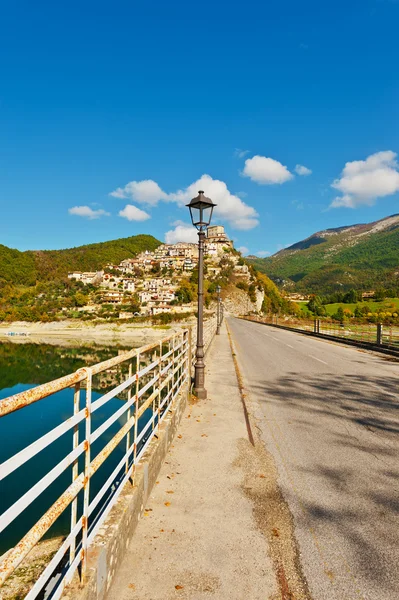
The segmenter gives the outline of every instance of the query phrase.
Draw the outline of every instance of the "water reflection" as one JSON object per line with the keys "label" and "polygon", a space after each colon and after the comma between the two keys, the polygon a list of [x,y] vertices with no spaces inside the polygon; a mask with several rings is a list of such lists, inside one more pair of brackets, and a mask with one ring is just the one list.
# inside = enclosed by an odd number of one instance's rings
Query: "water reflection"
{"label": "water reflection", "polygon": [[[0,341],[0,399],[63,376],[80,368],[98,363],[130,350],[131,346],[111,346],[85,345],[70,347],[30,343],[18,344]],[[69,388],[4,417],[0,421],[0,463],[4,461],[73,415],[73,389]],[[69,431],[2,481],[0,497],[0,514],[7,510],[18,498],[29,490],[72,449],[72,432]],[[70,484],[72,476],[71,468],[69,468],[48,488],[12,523],[0,535],[0,554],[15,544]],[[127,378],[129,366],[125,363],[93,377],[92,402]],[[106,461],[91,480],[91,500],[123,456],[125,449],[125,440]],[[92,431],[96,429],[120,407],[127,395],[127,390],[118,397],[110,400],[92,415]],[[92,446],[92,458],[102,449],[124,423],[126,419],[125,414],[107,430]],[[48,537],[65,534],[69,527],[70,511],[65,511],[49,532]],[[84,439],[84,423],[80,423],[80,440]],[[85,389],[81,390],[81,408],[85,400]],[[81,455],[79,467],[84,463]]]}

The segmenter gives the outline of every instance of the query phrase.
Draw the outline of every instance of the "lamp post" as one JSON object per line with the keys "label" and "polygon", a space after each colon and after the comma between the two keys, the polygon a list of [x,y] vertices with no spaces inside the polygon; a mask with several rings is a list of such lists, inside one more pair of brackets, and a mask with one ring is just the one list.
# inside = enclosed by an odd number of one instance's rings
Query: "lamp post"
{"label": "lamp post", "polygon": [[204,386],[205,378],[205,373],[203,331],[203,291],[204,251],[205,229],[209,226],[212,217],[213,209],[216,205],[210,199],[205,196],[203,191],[199,191],[197,197],[193,198],[187,206],[189,207],[191,219],[193,224],[198,230],[199,243],[198,244],[199,253],[198,262],[198,306],[197,329],[196,361],[194,366],[195,370],[194,381],[194,392],[199,399],[206,399],[207,392]]}
{"label": "lamp post", "polygon": [[221,300],[220,296],[221,288],[219,284],[216,289],[217,295],[217,325],[216,334],[218,335],[220,334],[221,318]]}

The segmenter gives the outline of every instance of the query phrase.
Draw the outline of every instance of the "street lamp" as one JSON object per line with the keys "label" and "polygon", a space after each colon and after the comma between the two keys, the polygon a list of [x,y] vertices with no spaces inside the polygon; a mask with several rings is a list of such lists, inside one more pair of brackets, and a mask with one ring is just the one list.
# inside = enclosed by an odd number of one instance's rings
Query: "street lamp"
{"label": "street lamp", "polygon": [[205,231],[206,227],[210,224],[214,207],[216,206],[210,198],[205,197],[204,192],[200,190],[197,197],[193,198],[188,205],[190,212],[192,223],[198,230],[199,243],[198,244],[199,253],[198,262],[198,306],[197,329],[197,339],[194,384],[194,392],[199,399],[206,399],[207,392],[204,386],[205,375],[203,331],[203,295],[204,249]]}
{"label": "street lamp", "polygon": [[221,288],[219,284],[216,289],[217,295],[217,325],[216,334],[218,335],[220,334],[221,318],[221,300],[220,296]]}

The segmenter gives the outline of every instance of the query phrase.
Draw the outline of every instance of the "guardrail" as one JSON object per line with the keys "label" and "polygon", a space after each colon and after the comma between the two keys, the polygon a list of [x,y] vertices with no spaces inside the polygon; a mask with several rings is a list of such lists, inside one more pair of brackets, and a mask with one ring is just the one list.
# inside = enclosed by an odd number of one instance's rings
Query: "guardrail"
{"label": "guardrail", "polygon": [[242,317],[248,320],[258,322],[288,329],[301,331],[323,336],[345,340],[350,342],[374,346],[378,349],[390,350],[394,353],[399,352],[399,328],[391,325],[384,326],[380,323],[376,324],[360,324],[331,322],[320,319],[306,319],[284,318],[274,315],[265,317],[251,316]]}
{"label": "guardrail", "polygon": [[[56,574],[58,579],[49,597],[53,600],[58,600],[78,567],[83,581],[86,573],[87,550],[119,496],[126,482],[134,480],[135,469],[177,396],[188,388],[191,378],[193,357],[195,353],[194,332],[189,328],[146,346],[126,352],[107,361],[85,368],[43,385],[38,386],[0,401],[0,417],[6,419],[18,411],[28,411],[30,405],[49,397],[57,402],[57,393],[69,390],[72,414],[56,426],[18,452],[12,455],[0,465],[0,481],[6,478],[54,444],[58,444],[67,435],[72,449],[60,457],[55,450],[54,465],[35,484],[20,495],[0,516],[0,533],[13,523],[46,490],[52,494],[52,501],[20,541],[0,559],[0,588],[58,519],[68,511],[69,526],[64,540],[26,596],[26,600],[32,600],[42,594],[51,578]],[[205,322],[204,333],[205,348],[208,349],[216,329],[215,318]],[[99,409],[103,411],[113,399],[119,399],[121,405],[103,418],[97,419]],[[68,473],[70,483],[61,489],[54,489],[55,483],[64,477]]]}

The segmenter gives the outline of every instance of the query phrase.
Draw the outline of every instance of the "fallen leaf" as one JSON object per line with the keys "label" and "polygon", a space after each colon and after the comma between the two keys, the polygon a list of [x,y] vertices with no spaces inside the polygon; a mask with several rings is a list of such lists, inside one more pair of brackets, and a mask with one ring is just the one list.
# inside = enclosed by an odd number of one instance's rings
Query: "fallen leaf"
{"label": "fallen leaf", "polygon": [[164,529],[160,529],[160,532],[164,532]]}
{"label": "fallen leaf", "polygon": [[135,590],[136,587],[135,584],[131,583],[128,585],[129,590],[130,589]]}
{"label": "fallen leaf", "polygon": [[216,416],[216,413],[214,413],[213,416]]}
{"label": "fallen leaf", "polygon": [[182,437],[182,435],[180,434],[177,436],[180,440]]}
{"label": "fallen leaf", "polygon": [[187,418],[191,418],[191,417],[190,413],[187,417]]}
{"label": "fallen leaf", "polygon": [[168,502],[163,503],[166,505],[164,506],[168,506],[167,507],[171,505],[171,504],[172,503]]}
{"label": "fallen leaf", "polygon": [[161,482],[157,481],[156,480],[156,484],[159,484]]}
{"label": "fallen leaf", "polygon": [[168,474],[167,477],[168,479],[172,479],[171,478]]}
{"label": "fallen leaf", "polygon": [[275,537],[279,537],[280,535],[280,533],[278,529],[277,528],[273,528],[272,531],[272,535]]}
{"label": "fallen leaf", "polygon": [[267,477],[263,474],[261,474],[260,473],[259,478],[265,478]]}
{"label": "fallen leaf", "polygon": [[208,437],[208,435],[206,434],[202,434],[201,437]]}
{"label": "fallen leaf", "polygon": [[170,494],[174,494],[174,491],[170,490],[169,489],[166,493]]}
{"label": "fallen leaf", "polygon": [[184,586],[179,585],[175,585],[175,589],[178,590],[184,589]]}

